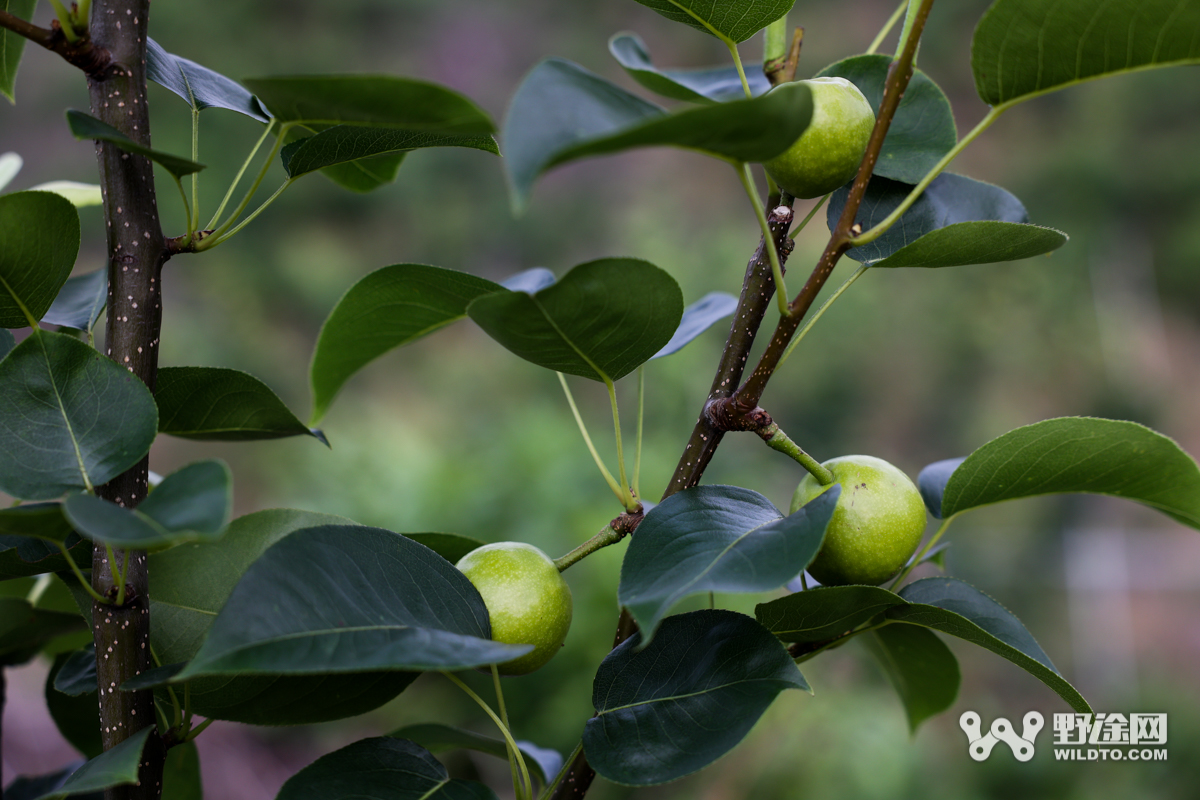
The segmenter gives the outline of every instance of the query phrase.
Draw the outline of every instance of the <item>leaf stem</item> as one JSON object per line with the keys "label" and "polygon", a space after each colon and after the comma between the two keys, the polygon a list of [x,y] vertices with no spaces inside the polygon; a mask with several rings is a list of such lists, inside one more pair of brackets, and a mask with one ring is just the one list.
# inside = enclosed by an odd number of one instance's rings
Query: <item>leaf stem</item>
{"label": "leaf stem", "polygon": [[860,277],[869,269],[870,265],[863,264],[832,294],[811,318],[805,324],[792,339],[779,361],[777,367],[782,365],[787,359],[798,344],[832,304]]}
{"label": "leaf stem", "polygon": [[773,420],[768,426],[756,431],[769,447],[787,455],[800,464],[823,486],[829,486],[835,482],[835,478],[831,472],[808,454],[786,435]]}
{"label": "leaf stem", "polygon": [[185,213],[185,225],[187,233],[184,242],[184,246],[192,245],[195,229],[192,224],[193,213],[189,205],[189,201],[185,190],[182,183],[178,177],[172,176],[179,192]]}
{"label": "leaf stem", "polygon": [[596,465],[616,497],[624,504],[624,494],[614,478],[604,465],[593,443],[570,390],[564,374],[560,372],[557,375],[578,427],[591,454]]}
{"label": "leaf stem", "polygon": [[833,640],[826,643],[815,650],[806,653],[794,659],[795,663],[798,665],[814,658],[818,655],[827,650],[842,646],[853,638],[861,634],[879,629],[894,622],[894,620],[883,620],[881,622],[851,631]]}
{"label": "leaf stem", "polygon": [[630,493],[623,451],[623,447],[618,406],[614,383],[605,375],[605,381],[612,410],[618,463],[621,499],[626,510],[632,512],[638,507],[637,502]]}
{"label": "leaf stem", "polygon": [[86,579],[63,542],[56,540],[56,545],[64,557],[78,580],[80,584],[95,601],[106,605],[110,605],[111,601],[97,592],[91,585],[90,581]]}
{"label": "leaf stem", "polygon": [[575,761],[582,753],[582,742],[580,742],[568,756],[564,761],[563,765],[554,779],[541,793],[540,798],[549,798],[559,786],[565,776],[570,772],[571,768]]}
{"label": "leaf stem", "polygon": [[213,718],[207,718],[198,725],[190,729],[186,736],[184,741],[187,742],[193,741],[216,720]]}
{"label": "leaf stem", "polygon": [[924,557],[938,542],[945,532],[952,521],[958,515],[953,515],[944,520],[930,540],[921,550],[917,552],[906,566],[889,587],[893,592],[899,585],[921,561]]}
{"label": "leaf stem", "polygon": [[297,178],[288,178],[275,192],[256,209],[232,229],[222,235],[215,235],[205,240],[203,245],[198,249],[210,249],[230,239],[251,222],[277,199],[287,187],[288,188]]}
{"label": "leaf stem", "polygon": [[739,162],[734,166],[745,191],[752,205],[761,229],[770,262],[776,289],[776,297],[781,315],[786,316],[790,315],[788,308],[788,296],[778,252],[767,220],[765,211],[760,198],[754,186],[749,164],[745,162]]}
{"label": "leaf stem", "polygon": [[[191,177],[192,213],[188,221],[189,243],[192,232],[198,229],[200,213],[198,195],[198,172],[193,172]],[[199,111],[193,98],[192,109],[192,160],[198,163]]]}
{"label": "leaf stem", "polygon": [[209,223],[205,227],[209,229],[213,229],[253,159],[263,143],[271,133],[273,123],[268,123],[265,127],[263,133],[247,156],[217,209]]}
{"label": "leaf stem", "polygon": [[970,143],[995,122],[995,121],[1009,106],[992,107],[982,120],[948,152],[942,158],[922,179],[910,192],[908,196],[883,221],[866,231],[849,239],[850,246],[855,247],[872,242],[893,226],[899,219],[915,202],[929,185]]}
{"label": "leaf stem", "polygon": [[829,198],[832,194],[827,194],[816,204],[812,208],[798,226],[789,234],[789,238],[793,240],[801,233],[816,214]]}
{"label": "leaf stem", "polygon": [[737,43],[724,37],[721,37],[727,46],[729,50],[744,92],[747,98],[752,98],[753,94],[748,83],[740,56],[737,47]]}
{"label": "leaf stem", "polygon": [[[119,587],[123,586],[123,582],[116,564],[115,554],[111,546],[106,543],[105,548],[108,563],[111,576],[115,584]],[[121,606],[121,603],[116,604]]]}
{"label": "leaf stem", "polygon": [[[257,175],[242,200],[237,207],[221,225],[214,230],[211,236],[198,246],[198,249],[207,249],[212,246],[210,242],[220,237],[234,225],[238,218],[245,210],[257,191],[282,147],[286,137],[295,123],[286,123],[281,125],[275,143],[265,159]],[[290,184],[290,179],[284,185]]]}
{"label": "leaf stem", "polygon": [[[528,792],[528,796],[532,798],[533,790],[528,772],[518,768],[515,751],[506,743],[515,797],[521,795],[523,786]],[[491,664],[490,669],[493,680],[493,684],[501,719],[505,728],[511,729],[508,717],[501,683],[497,665]]]}
{"label": "leaf stem", "polygon": [[909,0],[901,0],[900,4],[889,18],[865,52],[866,55],[874,54],[878,49],[891,30],[903,15],[906,8],[909,4]]}
{"label": "leaf stem", "polygon": [[69,13],[59,0],[50,0],[57,19],[60,24],[62,32],[68,42],[73,44],[79,42],[79,36],[75,31],[73,22]]}
{"label": "leaf stem", "polygon": [[764,30],[763,69],[764,74],[770,79],[776,73],[782,71],[785,65],[789,47],[787,12],[783,16],[768,25]]}
{"label": "leaf stem", "polygon": [[532,786],[528,771],[521,753],[507,726],[496,714],[491,707],[460,679],[453,673],[446,671],[440,673],[456,685],[482,708],[497,726],[510,749],[515,753],[524,784],[528,789],[528,795],[518,791],[517,800],[523,800],[527,797],[532,798]]}
{"label": "leaf stem", "polygon": [[645,365],[641,364],[637,370],[637,390],[638,402],[635,459],[631,488],[635,500],[641,497],[639,482],[642,457],[644,414]]}

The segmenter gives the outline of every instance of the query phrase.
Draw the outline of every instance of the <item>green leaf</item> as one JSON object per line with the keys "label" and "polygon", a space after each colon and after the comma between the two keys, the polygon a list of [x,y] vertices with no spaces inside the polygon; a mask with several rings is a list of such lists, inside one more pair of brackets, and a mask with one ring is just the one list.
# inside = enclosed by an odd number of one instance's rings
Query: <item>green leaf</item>
{"label": "green leaf", "polygon": [[321,171],[325,176],[341,187],[359,193],[367,193],[395,181],[398,171],[406,153],[390,153],[325,167]]}
{"label": "green leaf", "polygon": [[403,536],[385,530],[358,526],[329,525],[297,531],[271,547],[247,570],[212,625],[204,644],[176,681],[216,674],[312,675],[383,670],[406,671],[461,669],[508,661],[530,651],[530,645],[513,646],[491,641],[487,608],[466,577],[436,553]]}
{"label": "green leaf", "polygon": [[419,543],[439,554],[452,564],[456,564],[466,554],[484,545],[483,541],[469,537],[451,533],[430,532],[422,533],[407,533],[401,534]]}
{"label": "green leaf", "polygon": [[87,758],[94,758],[104,751],[100,733],[100,721],[96,696],[95,653],[91,651],[76,651],[90,656],[93,666],[90,688],[87,693],[67,694],[55,688],[65,669],[71,666],[71,660],[75,658],[75,654],[58,654],[47,677],[44,692],[47,708],[58,730],[67,741]]}
{"label": "green leaf", "polygon": [[0,598],[0,667],[22,664],[32,658],[45,645],[60,636],[87,628],[79,614],[34,607],[24,598],[5,596]]}
{"label": "green leaf", "polygon": [[1020,260],[1048,253],[1061,247],[1068,239],[1067,235],[1057,230],[1034,225],[995,221],[970,221],[956,223],[929,232],[880,261],[870,264],[875,268],[936,268]]}
{"label": "green leaf", "polygon": [[243,114],[263,123],[267,123],[271,120],[263,108],[249,91],[235,81],[190,60],[176,56],[166,51],[152,39],[147,39],[146,66],[146,77],[181,97],[196,111],[212,107],[223,108]]}
{"label": "green leaf", "polygon": [[81,341],[65,334],[37,331],[18,345],[0,364],[0,489],[15,497],[34,500],[55,498],[69,491],[103,484],[135,464],[148,451],[157,430],[157,412],[151,393],[140,380]]}
{"label": "green leaf", "polygon": [[755,615],[759,623],[784,642],[821,642],[838,637],[892,607],[905,604],[896,594],[879,587],[852,585],[848,586],[816,587],[755,606]]}
{"label": "green leaf", "polygon": [[789,12],[796,0],[636,0],[667,18],[730,42],[739,43],[748,39],[760,30]]}
{"label": "green leaf", "polygon": [[1003,657],[1025,670],[1051,688],[1079,713],[1091,713],[1092,709],[1078,691],[1064,679],[1032,636],[1014,615],[990,597],[962,581],[953,578],[935,577],[916,581],[904,587],[898,595],[912,604],[894,607],[886,612],[886,618],[934,629],[974,643]]}
{"label": "green leaf", "polygon": [[716,322],[734,313],[738,304],[738,299],[726,293],[720,292],[712,292],[685,308],[679,325],[672,337],[650,360],[667,356],[679,351]]}
{"label": "green leaf", "polygon": [[[642,86],[662,96],[673,99],[701,103],[723,102],[745,98],[745,93],[735,66],[687,70],[673,70],[659,69],[654,66],[641,38],[635,33],[618,33],[609,40],[609,51],[630,76]],[[754,97],[763,94],[771,88],[768,79],[760,70],[749,70],[746,77]]]}
{"label": "green leaf", "polygon": [[187,742],[181,745],[177,745],[168,750],[165,758],[162,791],[160,800],[204,800],[198,750],[194,742]]}
{"label": "green leaf", "polygon": [[[218,543],[187,544],[149,557],[151,612],[154,622],[151,641],[164,665],[189,661],[199,649],[211,625],[243,573],[268,547],[296,530],[324,524],[352,524],[346,518],[289,509],[272,509],[241,517],[233,521]],[[369,711],[398,695],[416,676],[410,673],[375,672],[332,676],[210,677],[189,682],[193,711],[204,716],[253,724],[305,724],[352,716]]]}
{"label": "green leaf", "polygon": [[918,480],[927,505],[936,517],[947,518],[977,507],[1013,499],[1055,493],[1091,493],[1121,497],[1150,506],[1190,527],[1200,528],[1200,466],[1171,439],[1135,422],[1079,417],[1056,418],[1018,428],[987,443],[959,463],[944,461],[926,467]]}
{"label": "green leaf", "polygon": [[734,162],[762,162],[785,151],[807,127],[813,111],[808,87],[800,83],[786,84],[762,97],[682,110],[670,113],[567,60],[549,59],[538,64],[525,78],[513,99],[505,123],[503,137],[513,205],[518,210],[524,209],[537,176],[555,166],[584,158],[652,146],[670,146],[689,149]]}
{"label": "green leaf", "polygon": [[188,541],[214,541],[220,538],[228,523],[232,505],[232,477],[228,467],[222,461],[210,460],[191,464],[166,477],[136,509],[127,509],[91,495],[81,494],[70,496],[63,506],[64,512],[76,530],[93,540],[125,549],[149,551],[163,550]]}
{"label": "green leaf", "polygon": [[[1028,216],[1025,208],[1017,198],[1001,188],[951,173],[943,173],[933,180],[921,196],[888,231],[871,243],[849,250],[845,255],[859,262],[870,264],[884,259],[934,230],[965,221],[990,220],[1018,223],[1027,223]],[[855,220],[865,231],[883,221],[908,195],[913,186],[877,177],[871,180]],[[835,227],[845,205],[849,187],[844,186],[832,194],[827,213],[827,221],[831,231]]]}
{"label": "green leaf", "polygon": [[[507,745],[504,740],[487,736],[463,729],[436,723],[427,723],[406,726],[389,733],[389,737],[411,741],[435,753],[456,749],[467,749],[491,755],[501,759],[508,759]],[[535,777],[544,785],[557,774],[563,763],[563,758],[558,752],[547,748],[542,748],[518,740],[517,744],[524,755],[528,767]]]}
{"label": "green leaf", "polygon": [[[31,537],[54,543],[66,541],[72,532],[72,528],[62,512],[62,506],[58,503],[30,503],[0,510],[0,536]],[[56,547],[53,552],[58,552]]]}
{"label": "green leaf", "polygon": [[619,379],[646,361],[667,344],[678,327],[683,313],[682,293],[672,277],[649,262],[626,258],[608,258],[577,265],[555,284],[532,294],[502,290],[476,299],[469,304],[468,314],[489,336],[520,357],[545,368],[599,381]]}
{"label": "green leaf", "polygon": [[708,485],[686,489],[667,498],[646,514],[627,550],[622,565],[618,599],[638,623],[644,646],[652,641],[660,622],[674,604],[685,597],[704,592],[758,592],[779,588],[800,573],[817,554],[841,490],[837,485],[785,518],[763,495],[734,486]]}
{"label": "green leaf", "polygon": [[70,275],[78,252],[80,237],[78,214],[70,202],[59,195],[47,192],[19,192],[0,196],[0,328],[22,328],[30,325],[30,319],[39,320],[44,316]]}
{"label": "green leaf", "polygon": [[329,445],[320,430],[308,428],[289,410],[272,390],[254,376],[232,369],[209,367],[172,367],[159,369],[155,393],[159,414],[159,432],[187,439],[214,441],[241,441],[271,439],[301,435],[310,435]]}
{"label": "green leaf", "polygon": [[[56,546],[46,541],[22,536],[11,536],[0,534],[0,582],[13,579],[69,569],[69,565]],[[78,564],[86,562],[91,558],[91,543],[73,535],[67,540],[68,548]]]}
{"label": "green leaf", "polygon": [[415,149],[438,147],[467,147],[499,155],[499,151],[494,139],[489,135],[449,135],[403,129],[349,125],[336,125],[311,136],[291,143],[284,147],[280,155],[283,166],[289,177],[293,178],[331,166],[386,154],[405,153]]}
{"label": "green leaf", "polygon": [[876,657],[889,681],[893,685],[905,708],[911,732],[915,733],[921,722],[949,708],[956,698],[961,680],[959,665],[953,654],[935,633],[914,625],[889,625],[862,637],[868,648]]}
{"label": "green leaf", "polygon": [[68,279],[42,318],[42,322],[91,332],[104,308],[107,300],[107,270],[103,269]]}
{"label": "green leaf", "polygon": [[[84,759],[79,759],[63,768],[51,773],[34,776],[19,776],[3,789],[5,800],[35,800],[58,789],[76,769],[85,763]],[[103,800],[103,792],[97,792],[85,796],[80,800]]]}
{"label": "green leaf", "polygon": [[242,81],[279,121],[326,125],[352,124],[397,127],[446,135],[487,135],[494,132],[495,127],[485,112],[465,96],[434,83],[388,76],[356,75],[314,75],[254,78]]}
{"label": "green leaf", "polygon": [[1200,3],[1195,0],[1149,0],[1097,3],[1092,0],[1062,0],[1050,4],[1039,0],[997,0],[985,14],[974,32],[971,63],[978,93],[985,103],[995,106],[1015,102],[1100,77],[1156,67],[1200,63]]}
{"label": "green leaf", "polygon": [[414,264],[399,264],[376,270],[351,287],[339,301],[323,325],[314,351],[310,374],[313,396],[313,424],[322,418],[345,381],[369,362],[392,349],[420,338],[465,316],[468,305],[475,297],[502,290],[498,284],[469,274],[433,266]]}
{"label": "green leaf", "polygon": [[[918,183],[957,142],[957,132],[950,103],[938,85],[919,69],[915,69],[890,126],[872,175],[912,184]],[[821,70],[815,77],[842,77],[854,83],[867,99],[874,113],[878,115],[882,99],[884,86],[892,58],[885,55],[860,55],[839,61]]]}
{"label": "green leaf", "polygon": [[71,109],[66,112],[69,127],[76,139],[108,142],[129,153],[143,156],[162,166],[177,179],[203,170],[205,165],[177,156],[152,149],[136,142],[114,127],[94,117],[79,111]]}
{"label": "green leaf", "polygon": [[148,736],[156,729],[153,724],[142,729],[111,749],[88,761],[77,770],[57,789],[41,796],[38,800],[60,800],[65,797],[103,790],[112,787],[137,783],[139,761]]}
{"label": "green leaf", "polygon": [[600,665],[593,685],[593,703],[597,714],[585,724],[583,745],[588,761],[600,775],[614,782],[629,785],[648,785],[670,781],[696,771],[716,760],[739,743],[781,690],[809,688],[782,644],[750,617],[724,610],[704,610],[666,618],[653,642],[641,649],[639,632],[612,651]]}
{"label": "green leaf", "polygon": [[57,692],[75,697],[97,692],[97,671],[94,644],[89,644],[82,649],[62,654],[62,663],[58,664],[52,681],[48,680],[48,686],[52,685]]}
{"label": "green leaf", "polygon": [[[14,87],[16,75],[26,41],[25,37],[6,29],[0,29],[0,92],[11,102],[15,103]],[[0,0],[0,8],[21,19],[28,20],[32,17],[37,0]]]}
{"label": "green leaf", "polygon": [[450,778],[445,767],[426,750],[413,742],[387,737],[361,740],[320,758],[288,780],[277,795],[276,800],[402,800],[496,800],[496,795],[483,784]]}

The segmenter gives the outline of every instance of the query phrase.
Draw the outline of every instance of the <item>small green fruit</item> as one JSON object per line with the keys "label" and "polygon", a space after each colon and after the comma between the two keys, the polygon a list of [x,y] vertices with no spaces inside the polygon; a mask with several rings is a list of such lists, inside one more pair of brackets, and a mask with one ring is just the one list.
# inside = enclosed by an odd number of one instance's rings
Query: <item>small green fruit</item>
{"label": "small green fruit", "polygon": [[764,163],[765,169],[782,189],[799,198],[813,198],[823,196],[843,185],[855,176],[875,123],[875,115],[867,99],[854,84],[844,78],[826,77],[801,81],[810,87],[813,108],[810,124],[796,141],[780,155]]}
{"label": "small green fruit", "polygon": [[[879,585],[896,575],[913,555],[922,538],[926,523],[925,507],[918,489],[902,471],[882,459],[860,454],[831,459],[823,464],[841,485],[841,491],[820,551],[808,569],[809,573],[823,585],[867,584]],[[829,488],[809,475],[800,482],[794,494],[791,507],[792,513]]]}
{"label": "small green fruit", "polygon": [[541,549],[519,542],[502,542],[483,546],[468,553],[455,565],[479,591],[489,612],[493,640],[509,644],[534,644],[534,651],[499,666],[499,673],[506,675],[526,674],[540,668],[556,654],[565,640],[572,619],[572,596],[569,588],[551,559]]}

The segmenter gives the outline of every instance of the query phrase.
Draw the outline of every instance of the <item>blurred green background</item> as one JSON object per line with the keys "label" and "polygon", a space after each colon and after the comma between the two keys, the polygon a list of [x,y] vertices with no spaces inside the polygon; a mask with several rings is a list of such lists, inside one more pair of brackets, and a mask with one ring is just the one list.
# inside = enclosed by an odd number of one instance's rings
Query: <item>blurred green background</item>
{"label": "blurred green background", "polygon": [[[962,455],[1012,427],[1059,415],[1099,415],[1145,422],[1200,454],[1200,74],[1177,68],[1094,82],[1017,107],[967,150],[953,170],[1007,187],[1026,203],[1032,221],[1067,231],[1072,241],[1053,255],[1013,264],[866,275],[826,316],[773,381],[762,403],[791,435],[817,458],[871,452],[915,475],[929,461]],[[910,737],[900,704],[862,647],[849,646],[805,666],[817,695],[783,694],[738,749],[696,777],[638,792],[599,780],[589,797],[774,798],[1181,798],[1194,796],[1200,769],[1189,757],[1199,744],[1200,540],[1195,533],[1130,503],[1075,497],[1022,502],[975,512],[952,529],[948,568],[1012,608],[1098,711],[1166,711],[1170,719],[1168,763],[1054,763],[1048,715],[1067,708],[1057,696],[1008,662],[955,640],[964,682],[956,705]],[[366,196],[351,195],[316,175],[295,185],[251,227],[208,255],[177,257],[166,266],[162,364],[228,366],[257,374],[305,418],[308,360],[320,325],[343,291],[374,268],[401,262],[431,263],[497,279],[536,265],[561,273],[590,258],[629,255],[654,261],[677,277],[688,303],[715,289],[735,293],[759,233],[733,171],[691,152],[641,151],[564,167],[541,179],[525,216],[511,217],[501,161],[473,150],[429,150],[408,157],[396,184]],[[332,451],[309,439],[232,445],[159,440],[151,468],[165,474],[196,458],[223,457],[235,470],[237,514],[281,505],[317,510],[400,531],[448,530],[488,540],[521,539],[561,556],[620,512],[588,456],[553,375],[513,357],[466,322],[374,362],[349,382],[323,423]],[[437,81],[472,96],[499,121],[521,77],[543,56],[563,56],[634,90],[605,49],[612,33],[636,30],[661,66],[697,67],[728,63],[723,45],[628,0],[568,4],[549,0],[345,0],[341,2],[155,3],[150,32],[166,49],[232,76],[356,71],[398,74]],[[409,723],[439,720],[490,732],[485,717],[446,681],[426,675],[395,701],[364,718],[299,729],[259,729],[219,723],[199,739],[208,798],[270,798],[285,778],[329,749]],[[563,652],[538,674],[505,682],[517,736],[569,752],[590,712],[591,676],[610,646],[622,545],[571,568],[577,617]],[[27,164],[10,190],[53,179],[96,180],[92,146],[69,137],[62,109],[88,106],[84,82],[54,56],[30,46],[18,78],[16,107],[0,104],[0,151],[20,152]],[[723,322],[680,353],[648,366],[643,494],[660,495],[699,410],[727,327]],[[969,69],[970,33],[987,2],[963,0],[935,5],[919,63],[949,94],[962,133],[984,115]],[[895,4],[801,0],[790,19],[806,28],[800,75],[865,49]],[[5,775],[50,769],[70,757],[41,710],[37,665],[12,676],[4,730]],[[705,480],[749,486],[786,508],[801,468],[750,437],[727,436]],[[202,114],[202,214],[206,220],[260,129],[240,116],[213,109]],[[1016,720],[1032,708],[1048,716],[1034,761],[1021,765],[1002,747],[981,765],[970,760],[956,719],[965,709]],[[183,154],[190,148],[189,113],[178,97],[151,86],[155,147]],[[615,461],[606,399],[600,386],[572,381],[584,415],[610,466]],[[103,266],[102,216],[87,209],[79,272]],[[822,211],[789,261],[796,274],[814,263],[823,243]],[[453,770],[506,786],[502,763],[448,756]],[[168,236],[183,232],[179,198],[164,176],[158,194]],[[620,386],[627,434],[635,427],[633,386]],[[762,597],[718,597],[718,604],[749,612]],[[758,62],[758,39],[741,47],[746,63]]]}

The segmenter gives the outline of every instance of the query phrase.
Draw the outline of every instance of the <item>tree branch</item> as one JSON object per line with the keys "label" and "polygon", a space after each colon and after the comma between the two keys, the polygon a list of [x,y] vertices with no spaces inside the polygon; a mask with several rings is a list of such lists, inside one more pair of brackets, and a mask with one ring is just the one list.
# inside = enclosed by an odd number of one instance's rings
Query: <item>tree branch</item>
{"label": "tree branch", "polygon": [[[105,340],[107,355],[154,389],[162,318],[161,295],[161,269],[169,254],[158,217],[151,161],[142,156],[127,153],[111,143],[97,142],[96,149],[103,198],[109,263],[109,286]],[[93,604],[93,630],[97,657],[102,741],[107,751],[146,726],[156,724],[151,690],[127,692],[118,687],[152,666],[149,645],[150,626],[147,559],[142,551],[115,551],[119,565],[128,564],[123,605]],[[93,43],[113,55],[107,67],[88,76],[90,113],[141,144],[151,146],[146,91],[145,59],[149,0],[95,0],[90,28]],[[106,800],[157,800],[161,793],[164,747],[158,735],[151,735],[143,753],[138,784],[107,789]],[[147,494],[148,458],[143,458],[136,466],[96,490],[99,496],[125,507],[134,508]],[[122,589],[113,583],[105,547],[93,549],[93,587],[100,595],[115,599]]]}
{"label": "tree branch", "polygon": [[66,61],[82,70],[87,75],[99,74],[111,66],[112,60],[110,53],[102,47],[97,46],[88,35],[84,35],[80,40],[74,43],[69,42],[63,33],[58,20],[53,20],[50,28],[40,28],[4,10],[0,10],[0,28],[5,28],[53,52],[57,53]]}

